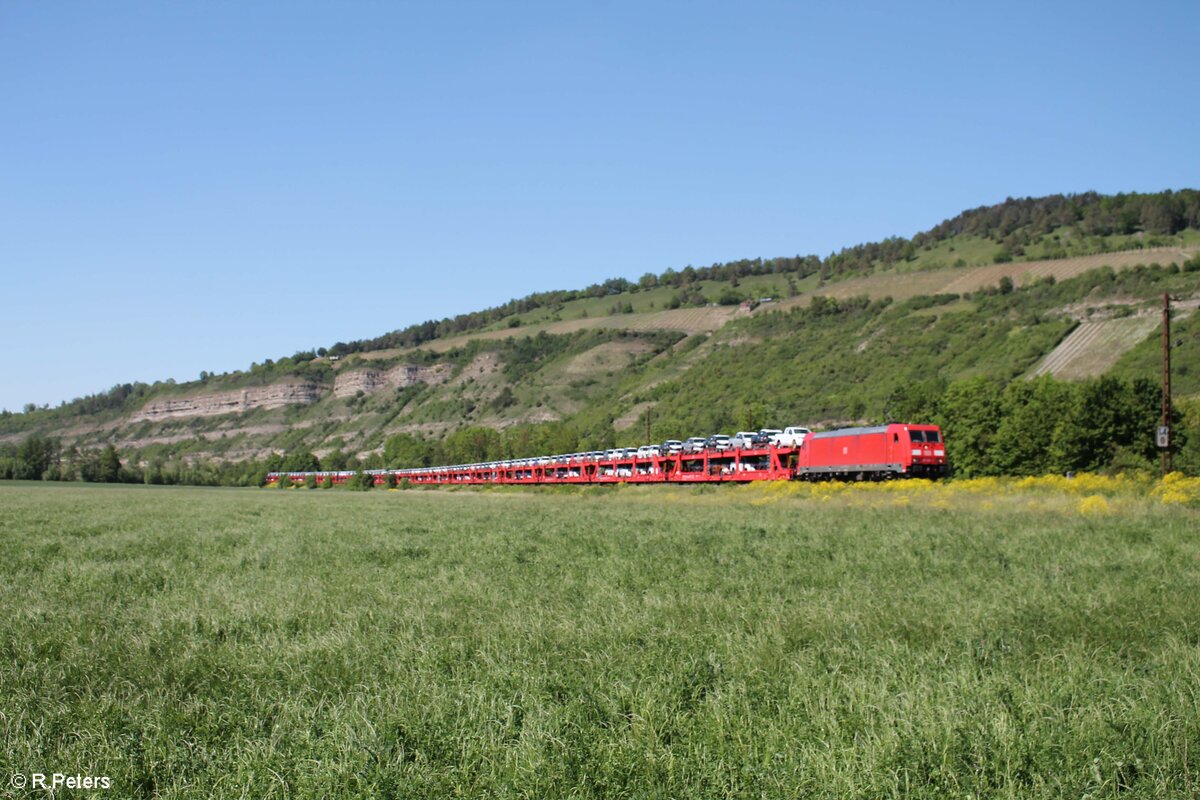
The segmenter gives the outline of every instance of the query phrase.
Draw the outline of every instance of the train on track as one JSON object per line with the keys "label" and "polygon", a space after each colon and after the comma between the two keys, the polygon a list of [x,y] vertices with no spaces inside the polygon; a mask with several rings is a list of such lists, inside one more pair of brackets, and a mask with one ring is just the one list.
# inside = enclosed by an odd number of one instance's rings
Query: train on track
{"label": "train on track", "polygon": [[[730,445],[727,437],[714,437],[723,441],[698,448],[650,446],[433,467],[366,470],[376,486],[406,480],[412,485],[479,485],[502,484],[531,485],[564,484],[748,482],[762,480],[881,480],[912,477],[938,478],[945,475],[947,467],[945,443],[940,429],[934,425],[896,423],[878,426],[846,428],[808,434],[797,444]],[[330,471],[322,472],[271,472],[267,484],[277,483],[285,476],[295,484],[313,477],[319,482],[344,483],[358,473],[354,471]]]}

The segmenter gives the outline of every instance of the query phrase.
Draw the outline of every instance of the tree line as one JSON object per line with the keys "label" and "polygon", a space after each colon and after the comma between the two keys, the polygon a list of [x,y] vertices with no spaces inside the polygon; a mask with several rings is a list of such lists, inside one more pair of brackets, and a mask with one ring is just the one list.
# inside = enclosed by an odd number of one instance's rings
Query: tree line
{"label": "tree line", "polygon": [[[1160,458],[1154,435],[1161,415],[1160,387],[1145,378],[1128,380],[1106,377],[1080,382],[1065,382],[1042,376],[1029,380],[1019,379],[1006,384],[993,378],[977,377],[948,383],[937,378],[909,386],[888,398],[888,416],[898,420],[928,420],[942,427],[955,476],[1029,476],[1083,472],[1154,471]],[[1178,407],[1172,409],[1176,469],[1189,474],[1200,474],[1200,419],[1184,415]]]}
{"label": "tree line", "polygon": [[142,461],[125,456],[111,443],[99,448],[64,447],[56,438],[35,434],[28,437],[18,445],[0,445],[0,480],[37,480],[70,482],[121,483],[160,485],[235,486],[262,485],[266,476],[266,463],[253,461],[191,460],[165,461],[157,457]]}

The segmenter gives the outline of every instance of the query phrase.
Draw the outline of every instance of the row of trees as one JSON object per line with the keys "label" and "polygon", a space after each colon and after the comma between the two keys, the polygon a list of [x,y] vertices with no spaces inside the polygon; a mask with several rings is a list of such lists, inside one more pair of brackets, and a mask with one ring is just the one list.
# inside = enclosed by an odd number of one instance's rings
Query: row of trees
{"label": "row of trees", "polygon": [[25,404],[20,415],[5,409],[0,411],[0,430],[7,432],[24,430],[36,422],[99,414],[109,411],[128,411],[140,405],[156,388],[164,384],[157,383],[153,385],[139,382],[115,385],[107,391],[76,398],[52,408],[48,405],[39,406],[33,403]]}
{"label": "row of trees", "polygon": [[1200,191],[1189,190],[1144,194],[1134,193],[1105,196],[1094,192],[1019,199],[1008,198],[1004,203],[969,210],[913,238],[913,243],[919,247],[961,234],[969,234],[998,241],[1023,228],[1034,234],[1047,234],[1060,227],[1075,226],[1085,235],[1128,234],[1143,231],[1150,234],[1169,235],[1187,228],[1200,228]]}
{"label": "row of trees", "polygon": [[[1154,434],[1161,415],[1160,388],[1147,379],[1123,380],[1105,377],[1079,383],[1059,381],[1045,375],[1031,380],[1016,380],[1005,385],[994,379],[980,377],[949,383],[936,379],[897,390],[888,401],[889,417],[905,420],[931,420],[943,428],[956,476],[1016,475],[1020,476],[1089,471],[1154,470],[1159,455]],[[1177,468],[1192,474],[1200,473],[1200,426],[1175,411],[1173,415]]]}
{"label": "row of trees", "polygon": [[74,448],[64,451],[55,439],[34,435],[25,439],[19,446],[0,451],[0,479],[31,480],[77,480],[108,483],[129,482],[142,482],[142,476],[125,468],[115,447],[110,444],[101,449],[81,450]]}
{"label": "row of trees", "polygon": [[[325,476],[322,480],[318,481],[315,475],[308,475],[302,480],[292,481],[288,475],[280,476],[274,485],[278,488],[285,489],[297,486],[312,489],[329,489],[335,486],[348,490],[364,491],[375,488],[374,476],[359,472],[336,485],[330,476]],[[409,488],[410,483],[406,480],[396,481],[395,476],[388,474],[385,478],[383,486],[387,488]]]}
{"label": "row of trees", "polygon": [[8,445],[0,446],[0,479],[26,480],[75,481],[106,483],[126,483],[162,485],[239,486],[261,485],[266,481],[267,466],[264,462],[190,459],[166,460],[156,457],[142,463],[122,458],[116,447],[110,443],[102,448],[82,449],[62,446],[56,439],[39,435],[32,435],[16,446]]}

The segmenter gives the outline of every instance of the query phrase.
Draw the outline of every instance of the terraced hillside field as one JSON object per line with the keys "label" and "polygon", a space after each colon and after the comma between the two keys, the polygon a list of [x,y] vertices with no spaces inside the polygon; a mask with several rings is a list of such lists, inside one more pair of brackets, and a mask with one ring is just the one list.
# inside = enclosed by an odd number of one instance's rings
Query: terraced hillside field
{"label": "terraced hillside field", "polygon": [[1127,352],[1159,327],[1159,319],[1151,314],[1141,316],[1083,322],[1035,367],[1031,374],[1035,376],[1048,374],[1057,378],[1073,380],[1094,377],[1104,374]]}
{"label": "terraced hillside field", "polygon": [[1156,248],[1060,259],[934,270],[923,272],[887,272],[829,284],[780,303],[785,308],[809,303],[813,296],[820,295],[842,299],[858,295],[866,295],[874,299],[889,296],[901,301],[919,295],[948,294],[962,294],[997,285],[1004,276],[1012,279],[1015,285],[1020,286],[1035,280],[1051,276],[1058,280],[1064,280],[1104,266],[1120,269],[1156,262],[1163,265],[1183,263],[1195,254],[1182,248]]}
{"label": "terraced hillside field", "polygon": [[[942,293],[964,293],[996,285],[1002,277],[1010,277],[1017,286],[1049,275],[1061,281],[1104,265],[1119,269],[1156,262],[1162,264],[1182,263],[1195,254],[1184,247],[1144,249],[1062,259],[910,272],[887,272],[825,284],[794,297],[760,306],[758,313],[806,305],[817,295],[839,298],[866,295],[875,298],[890,296],[897,300]],[[632,314],[620,314],[580,318],[471,333],[427,342],[420,348],[436,352],[445,352],[474,340],[499,340],[535,335],[540,332],[560,334],[582,330],[611,328],[637,331],[674,330],[690,334],[715,331],[744,312],[735,306],[711,306],[696,308],[684,308]],[[389,359],[412,349],[381,350],[357,354],[362,358]]]}
{"label": "terraced hillside field", "polygon": [[[690,334],[715,331],[740,313],[736,307],[722,306],[707,306],[698,308],[684,308],[637,314],[623,314],[567,320],[519,327],[487,331],[433,340],[421,345],[421,349],[437,352],[444,352],[464,345],[473,340],[499,341],[512,337],[519,338],[544,332],[548,334],[563,334],[590,329],[621,329],[635,331],[671,330]],[[392,358],[413,348],[372,351],[356,354],[356,357],[380,359]]]}
{"label": "terraced hillside field", "polygon": [[1104,266],[1121,269],[1143,264],[1159,263],[1163,265],[1182,263],[1192,256],[1189,252],[1181,248],[1150,248],[1146,249],[1050,260],[1003,264],[972,268],[970,273],[946,285],[941,291],[948,293],[963,293],[998,284],[1001,278],[1006,276],[1012,279],[1017,286],[1029,281],[1052,276],[1057,280],[1064,280]]}

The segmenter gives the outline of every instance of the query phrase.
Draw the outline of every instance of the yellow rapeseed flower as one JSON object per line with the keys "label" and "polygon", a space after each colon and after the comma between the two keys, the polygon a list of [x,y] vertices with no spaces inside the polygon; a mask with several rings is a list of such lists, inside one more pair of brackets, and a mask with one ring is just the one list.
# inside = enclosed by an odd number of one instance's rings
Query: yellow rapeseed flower
{"label": "yellow rapeseed flower", "polygon": [[1085,515],[1101,515],[1108,514],[1110,510],[1109,504],[1105,497],[1101,495],[1089,495],[1080,501],[1078,507],[1079,513]]}

